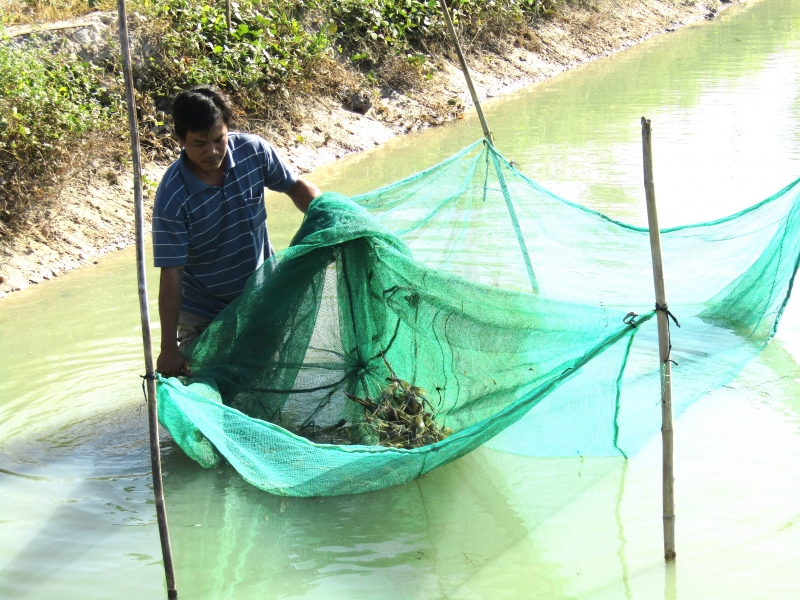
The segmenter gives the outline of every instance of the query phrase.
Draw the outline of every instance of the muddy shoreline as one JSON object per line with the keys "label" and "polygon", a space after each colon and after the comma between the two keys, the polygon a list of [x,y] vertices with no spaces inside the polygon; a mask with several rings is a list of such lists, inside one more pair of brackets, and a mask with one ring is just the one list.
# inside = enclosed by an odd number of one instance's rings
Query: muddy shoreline
{"label": "muddy shoreline", "polygon": [[[499,54],[472,54],[468,59],[479,97],[485,99],[508,94],[570,69],[630,47],[656,35],[668,33],[686,25],[714,18],[719,11],[737,2],[701,1],[689,4],[679,0],[601,0],[592,5],[562,8],[556,16],[532,29],[530,35],[502,41]],[[58,192],[49,216],[45,234],[38,230],[3,245],[0,255],[0,299],[17,290],[48,281],[82,265],[94,263],[102,255],[134,243],[132,172],[104,154],[102,144],[95,148],[88,150],[91,155]],[[364,115],[353,111],[338,98],[299,93],[293,99],[303,124],[287,130],[286,126],[254,126],[254,130],[269,140],[299,173],[305,173],[352,153],[380,145],[393,137],[439,125],[461,117],[473,107],[464,79],[454,55],[436,57],[434,78],[413,92],[383,91]],[[149,163],[144,166],[147,227],[156,185],[168,164]]]}

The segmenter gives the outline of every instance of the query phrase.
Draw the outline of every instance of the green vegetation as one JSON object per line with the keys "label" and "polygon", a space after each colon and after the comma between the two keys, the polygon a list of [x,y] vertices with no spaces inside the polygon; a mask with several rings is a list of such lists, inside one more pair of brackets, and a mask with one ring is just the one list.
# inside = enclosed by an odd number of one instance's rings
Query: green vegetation
{"label": "green vegetation", "polygon": [[22,219],[28,220],[37,218],[35,207],[39,202],[36,193],[48,187],[49,180],[71,162],[70,153],[78,141],[90,132],[103,132],[115,127],[123,108],[117,80],[108,76],[103,69],[66,52],[53,53],[43,46],[27,45],[24,51],[3,39],[0,43],[0,178],[0,234],[5,234]]}
{"label": "green vegetation", "polygon": [[[140,118],[147,147],[156,149],[164,139],[163,114],[176,91],[197,84],[216,84],[228,91],[243,118],[294,120],[289,90],[303,89],[336,95],[342,83],[343,64],[362,72],[349,76],[365,85],[394,87],[417,84],[433,75],[426,65],[433,54],[450,50],[437,0],[241,0],[232,3],[231,28],[226,21],[224,0],[130,0],[131,30],[148,53],[135,67]],[[65,160],[80,143],[105,131],[108,139],[125,139],[124,95],[119,60],[111,59],[95,65],[81,60],[63,46],[2,36],[2,26],[48,16],[51,20],[90,11],[87,0],[13,0],[0,14],[0,187],[0,237],[40,220],[40,212],[31,208],[43,205],[44,192],[55,184],[64,169]],[[449,0],[454,19],[473,49],[497,49],[498,41],[517,34],[565,0]],[[107,9],[115,5],[107,0],[92,0],[92,6]],[[399,80],[397,64],[405,65]]]}
{"label": "green vegetation", "polygon": [[176,90],[199,84],[215,84],[227,90],[240,110],[249,115],[260,116],[267,107],[266,98],[277,89],[276,85],[286,85],[304,78],[307,68],[330,47],[326,29],[309,26],[308,10],[293,2],[281,1],[267,3],[247,0],[232,3],[231,29],[226,25],[225,2],[205,3],[194,0],[154,0],[137,7],[148,15],[148,27],[142,33],[155,51],[140,71],[143,89],[156,100],[173,95]]}
{"label": "green vegetation", "polygon": [[254,87],[263,82],[288,80],[301,75],[304,63],[322,52],[329,44],[324,32],[307,31],[299,19],[303,16],[290,4],[273,3],[264,7],[250,0],[233,4],[231,30],[227,28],[224,4],[202,4],[188,0],[165,0],[154,5],[154,13],[166,29],[160,49],[164,62],[170,66],[175,65],[170,74],[181,79],[181,83],[192,84],[214,83],[229,87]]}
{"label": "green vegetation", "polygon": [[[329,4],[328,11],[331,17],[331,29],[335,34],[335,41],[342,50],[350,49],[359,60],[384,53],[387,47],[396,52],[411,52],[412,59],[418,51],[450,45],[446,40],[446,31],[438,0],[340,0]],[[515,33],[524,25],[530,24],[535,18],[551,13],[562,0],[447,0],[454,24],[470,39],[482,37]]]}

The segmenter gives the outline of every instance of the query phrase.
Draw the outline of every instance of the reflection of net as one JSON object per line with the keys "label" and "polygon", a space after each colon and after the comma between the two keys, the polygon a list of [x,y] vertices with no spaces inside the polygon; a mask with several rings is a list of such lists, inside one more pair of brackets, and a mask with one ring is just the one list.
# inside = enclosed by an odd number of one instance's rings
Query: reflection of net
{"label": "reflection of net", "polygon": [[[360,492],[400,483],[465,454],[493,437],[492,445],[517,453],[542,455],[623,454],[637,450],[659,427],[659,373],[653,313],[648,233],[559,199],[521,175],[490,147],[479,142],[432,169],[352,201],[332,193],[316,198],[290,248],[270,260],[251,278],[243,295],[219,315],[195,346],[191,359],[197,381],[186,388],[174,379],[160,384],[161,420],[188,454],[207,466],[216,463],[220,452],[254,485],[279,494],[320,495]],[[670,307],[684,327],[672,330],[673,357],[678,363],[674,395],[678,412],[703,393],[730,380],[773,333],[788,296],[799,256],[797,189],[794,184],[774,197],[726,220],[664,231],[662,239]],[[438,425],[455,431],[446,439],[412,450],[363,446],[317,445],[299,436],[364,422],[364,409],[344,395],[379,397],[389,375],[382,353],[400,378],[427,390]],[[628,310],[647,314],[634,328],[622,322]]]}

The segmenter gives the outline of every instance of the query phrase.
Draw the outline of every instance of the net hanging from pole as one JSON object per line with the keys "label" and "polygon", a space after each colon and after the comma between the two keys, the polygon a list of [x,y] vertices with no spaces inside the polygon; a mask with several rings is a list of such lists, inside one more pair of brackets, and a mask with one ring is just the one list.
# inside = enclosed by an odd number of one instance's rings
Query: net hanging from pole
{"label": "net hanging from pole", "polygon": [[[313,201],[290,247],[270,259],[251,278],[243,294],[217,317],[189,352],[194,378],[160,380],[159,419],[186,453],[207,468],[225,458],[249,483],[277,495],[318,496],[364,492],[403,483],[488,443],[493,448],[530,456],[631,455],[660,428],[660,376],[647,229],[624,224],[555,196],[513,168],[493,147],[481,140],[434,167],[376,191],[350,198],[329,192]],[[773,336],[791,289],[800,256],[800,179],[765,201],[726,219],[661,231],[670,307],[682,326],[672,330],[672,358],[680,367],[673,391],[676,415],[703,394],[728,383]],[[389,409],[402,390],[413,386],[434,429],[392,445],[393,424],[351,398],[368,399]]]}

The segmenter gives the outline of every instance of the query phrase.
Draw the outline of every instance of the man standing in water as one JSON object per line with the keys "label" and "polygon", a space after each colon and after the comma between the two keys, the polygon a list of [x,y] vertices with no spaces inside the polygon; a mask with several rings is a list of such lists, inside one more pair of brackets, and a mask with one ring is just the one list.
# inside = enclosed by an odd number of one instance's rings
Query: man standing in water
{"label": "man standing in water", "polygon": [[167,170],[158,188],[153,215],[153,245],[155,266],[160,268],[159,312],[161,325],[161,351],[157,361],[157,372],[166,377],[192,373],[181,349],[197,337],[223,308],[242,293],[248,277],[273,253],[267,230],[263,188],[285,193],[304,214],[312,199],[322,192],[313,184],[295,176],[266,141],[255,135],[227,131],[233,109],[227,97],[215,87],[201,86],[178,94],[173,105],[173,124],[182,149],[180,157]]}

